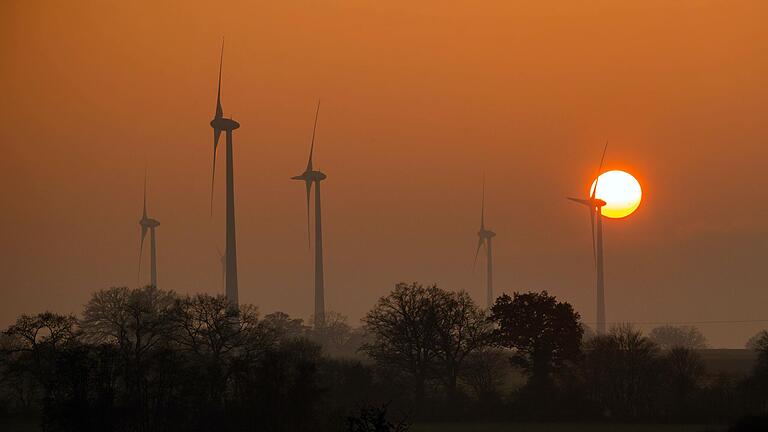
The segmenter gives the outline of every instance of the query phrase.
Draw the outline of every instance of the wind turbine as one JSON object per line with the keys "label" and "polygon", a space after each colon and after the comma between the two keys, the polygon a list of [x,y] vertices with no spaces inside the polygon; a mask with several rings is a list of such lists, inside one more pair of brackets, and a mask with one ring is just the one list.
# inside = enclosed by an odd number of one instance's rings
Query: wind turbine
{"label": "wind turbine", "polygon": [[226,238],[225,257],[226,261],[225,284],[225,294],[233,308],[238,306],[238,291],[237,268],[235,223],[233,156],[233,131],[241,126],[233,119],[224,117],[221,101],[221,90],[223,55],[223,41],[222,43],[217,95],[217,102],[215,115],[210,124],[213,129],[213,162],[211,196],[211,212],[213,212],[213,189],[215,177],[216,155],[220,136],[222,131],[226,132]]}
{"label": "wind turbine", "polygon": [[150,261],[151,285],[157,288],[157,267],[156,244],[156,240],[155,229],[161,224],[155,219],[149,218],[147,214],[147,181],[146,174],[145,172],[143,210],[142,217],[139,222],[141,229],[140,245],[139,264],[139,278],[141,271],[141,260],[143,249],[144,240],[148,230],[150,233]]}
{"label": "wind turbine", "polygon": [[487,267],[486,286],[486,301],[488,310],[492,307],[494,301],[493,292],[493,270],[492,247],[492,239],[496,236],[495,232],[486,229],[484,223],[484,212],[485,190],[485,182],[483,179],[483,187],[481,207],[481,218],[480,229],[478,232],[478,242],[474,262],[475,266],[481,248],[484,244],[486,247],[486,263]]}
{"label": "wind turbine", "polygon": [[569,197],[567,198],[571,200],[588,207],[590,211],[591,232],[592,240],[593,257],[596,269],[596,300],[597,318],[596,323],[598,336],[604,334],[606,330],[605,313],[605,294],[603,250],[602,211],[602,207],[606,205],[605,201],[596,197],[597,187],[603,164],[608,142],[606,141],[595,180],[595,184],[590,194],[584,199]]}
{"label": "wind turbine", "polygon": [[311,245],[310,230],[310,200],[312,185],[315,184],[315,267],[314,290],[315,297],[314,312],[315,329],[324,328],[325,309],[324,302],[324,285],[323,262],[321,205],[321,200],[320,185],[321,181],[326,179],[326,175],[320,171],[313,169],[313,155],[315,135],[320,105],[320,101],[318,101],[314,123],[309,157],[307,166],[305,170],[302,174],[292,177],[293,180],[297,180],[304,181],[306,186],[307,220],[308,237]]}

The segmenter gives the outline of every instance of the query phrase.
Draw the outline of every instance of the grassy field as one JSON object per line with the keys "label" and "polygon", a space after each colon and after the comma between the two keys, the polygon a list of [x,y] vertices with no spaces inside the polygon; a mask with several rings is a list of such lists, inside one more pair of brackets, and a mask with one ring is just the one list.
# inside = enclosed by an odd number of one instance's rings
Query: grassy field
{"label": "grassy field", "polygon": [[699,425],[663,425],[641,424],[579,423],[452,423],[423,423],[416,424],[411,428],[411,432],[721,432],[725,431],[726,427]]}

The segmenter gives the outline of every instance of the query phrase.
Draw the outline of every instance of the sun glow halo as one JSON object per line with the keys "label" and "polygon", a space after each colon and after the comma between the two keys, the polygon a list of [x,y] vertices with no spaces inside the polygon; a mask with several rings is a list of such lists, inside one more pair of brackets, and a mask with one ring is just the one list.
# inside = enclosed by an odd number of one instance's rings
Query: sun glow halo
{"label": "sun glow halo", "polygon": [[642,191],[639,182],[630,174],[626,172],[618,170],[612,170],[604,173],[599,176],[597,180],[593,181],[590,190],[590,196],[595,187],[595,182],[597,185],[596,198],[604,200],[607,204],[602,207],[602,215],[611,218],[623,218],[628,216],[634,212],[639,206],[642,198]]}

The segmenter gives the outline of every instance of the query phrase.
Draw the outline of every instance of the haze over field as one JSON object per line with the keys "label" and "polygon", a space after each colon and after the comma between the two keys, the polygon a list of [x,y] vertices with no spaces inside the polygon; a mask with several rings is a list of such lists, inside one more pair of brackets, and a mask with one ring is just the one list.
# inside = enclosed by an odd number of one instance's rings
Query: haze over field
{"label": "haze over field", "polygon": [[[103,3],[6,1],[0,4],[0,75],[4,103],[0,104],[0,195],[0,277],[2,284],[0,323],[4,327],[25,311],[78,312],[94,291],[111,286],[135,286],[144,170],[149,167],[149,210],[164,224],[158,229],[159,287],[183,293],[223,293],[218,249],[223,249],[223,182],[217,182],[215,215],[210,219],[211,130],[221,37],[225,37],[223,112],[242,123],[235,140],[240,303],[255,303],[264,314],[277,310],[307,318],[312,310],[312,255],[307,246],[304,187],[289,179],[305,165],[316,101],[322,97],[314,164],[329,176],[323,184],[326,307],[357,320],[398,281],[434,282],[449,290],[468,290],[478,303],[485,304],[481,271],[472,272],[483,171],[486,178],[486,222],[494,231],[495,292],[545,290],[572,304],[589,324],[595,317],[594,275],[587,211],[563,198],[586,193],[606,139],[611,140],[604,168],[629,170],[643,184],[643,203],[631,218],[605,221],[607,320],[647,323],[754,320],[767,320],[768,196],[766,177],[768,122],[768,5],[763,2],[551,2],[547,5],[469,2],[258,2]],[[713,347],[739,347],[768,322],[698,324]]]}

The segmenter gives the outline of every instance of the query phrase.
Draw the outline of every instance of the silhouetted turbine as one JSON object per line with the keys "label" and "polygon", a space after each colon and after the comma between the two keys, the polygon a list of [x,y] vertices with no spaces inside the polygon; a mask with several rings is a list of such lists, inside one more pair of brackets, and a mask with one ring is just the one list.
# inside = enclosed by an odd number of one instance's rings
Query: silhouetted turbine
{"label": "silhouetted turbine", "polygon": [[486,229],[484,223],[485,182],[483,178],[483,183],[481,207],[481,218],[480,229],[478,232],[478,243],[475,256],[473,268],[476,264],[480,249],[484,244],[486,247],[486,262],[487,266],[486,287],[486,303],[489,310],[492,306],[494,301],[493,286],[493,270],[492,247],[492,239],[496,236],[495,232]]}
{"label": "silhouetted turbine", "polygon": [[598,336],[606,333],[605,293],[603,252],[602,213],[602,207],[606,205],[605,201],[596,197],[597,186],[602,169],[604,159],[607,148],[607,140],[604,149],[597,174],[595,178],[595,186],[586,199],[567,197],[571,200],[588,207],[590,212],[591,232],[592,242],[593,258],[596,270],[596,312],[597,316],[596,323]]}
{"label": "silhouetted turbine", "polygon": [[140,278],[141,260],[144,241],[147,231],[150,230],[150,259],[151,285],[157,287],[157,267],[156,244],[156,238],[155,229],[160,225],[159,221],[148,217],[147,212],[147,181],[146,174],[145,172],[143,209],[142,217],[139,222],[141,229],[139,263],[139,276]]}
{"label": "silhouetted turbine", "polygon": [[226,243],[225,251],[226,257],[225,287],[225,294],[230,303],[236,308],[238,304],[238,289],[236,243],[235,226],[234,186],[233,173],[233,131],[241,125],[235,120],[224,117],[221,101],[221,91],[223,56],[223,41],[222,43],[217,95],[217,104],[214,119],[209,123],[213,129],[213,162],[211,196],[211,213],[213,209],[213,187],[215,179],[216,153],[221,132],[226,132]]}
{"label": "silhouetted turbine", "polygon": [[324,285],[323,262],[322,233],[321,203],[320,182],[326,179],[326,175],[320,171],[313,169],[313,155],[315,135],[319,112],[320,105],[320,101],[318,101],[312,135],[310,153],[307,166],[304,172],[297,176],[292,177],[293,180],[297,180],[304,181],[306,186],[307,220],[307,225],[308,237],[311,246],[310,227],[310,198],[312,185],[315,184],[315,267],[314,290],[315,297],[314,314],[315,328],[322,328],[324,325],[325,311],[324,302]]}

